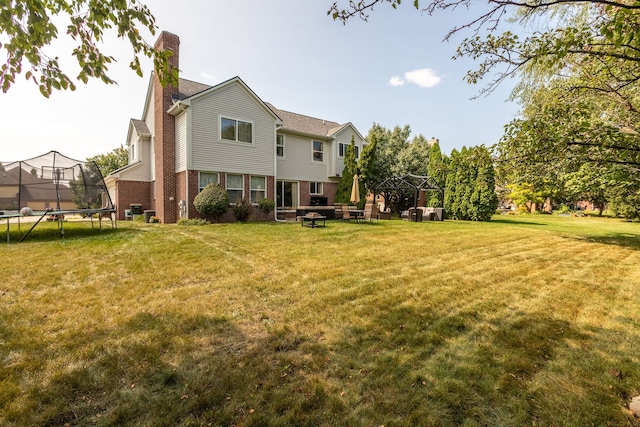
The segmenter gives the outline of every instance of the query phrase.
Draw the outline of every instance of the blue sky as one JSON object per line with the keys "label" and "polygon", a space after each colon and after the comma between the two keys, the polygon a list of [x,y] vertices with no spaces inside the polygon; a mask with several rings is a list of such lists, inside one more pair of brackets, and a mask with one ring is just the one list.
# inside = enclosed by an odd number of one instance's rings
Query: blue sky
{"label": "blue sky", "polygon": [[[466,71],[475,65],[471,60],[451,60],[461,36],[447,43],[442,41],[448,30],[475,16],[466,10],[429,16],[416,11],[409,2],[394,10],[386,5],[377,6],[366,23],[357,18],[344,25],[325,14],[333,0],[240,0],[232,2],[217,0],[194,0],[182,3],[166,0],[148,2],[160,28],[180,36],[180,68],[182,77],[212,85],[238,75],[265,101],[274,104],[277,108],[341,123],[352,122],[364,136],[374,122],[388,127],[409,125],[415,134],[439,138],[444,153],[463,146],[496,144],[504,127],[517,113],[517,105],[506,101],[515,81],[508,81],[487,97],[471,100],[481,88],[462,81]],[[54,150],[78,159],[107,152],[125,143],[130,118],[141,118],[151,67],[150,61],[145,61],[145,77],[139,78],[126,66],[131,58],[125,42],[111,37],[104,41],[104,51],[119,60],[109,68],[118,85],[108,86],[96,81],[79,85],[75,92],[56,92],[48,100],[41,96],[36,86],[20,78],[7,94],[0,94],[0,115],[2,123],[2,161],[20,160]],[[72,44],[63,40],[48,48],[49,56],[58,56],[73,76],[77,69],[70,55]],[[146,38],[152,43],[156,36]]]}

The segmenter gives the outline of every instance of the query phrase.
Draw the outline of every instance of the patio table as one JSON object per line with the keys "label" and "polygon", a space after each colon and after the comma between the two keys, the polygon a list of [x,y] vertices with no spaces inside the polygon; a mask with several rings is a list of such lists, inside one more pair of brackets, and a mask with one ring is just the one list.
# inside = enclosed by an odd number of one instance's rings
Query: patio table
{"label": "patio table", "polygon": [[[321,227],[325,226],[326,217],[313,212],[300,217],[302,226],[307,226],[312,228]],[[318,221],[323,221],[321,226]]]}

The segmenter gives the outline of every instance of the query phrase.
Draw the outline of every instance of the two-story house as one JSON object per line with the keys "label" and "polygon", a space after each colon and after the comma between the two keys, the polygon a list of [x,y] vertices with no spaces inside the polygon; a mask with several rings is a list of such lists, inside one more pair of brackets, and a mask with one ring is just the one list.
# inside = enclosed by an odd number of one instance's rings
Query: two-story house
{"label": "two-story house", "polygon": [[[162,87],[156,77],[152,75],[141,119],[131,119],[128,132],[129,164],[109,175],[105,180],[120,219],[125,219],[125,211],[132,204],[140,204],[145,209],[154,209],[161,222],[172,223],[182,217],[191,218],[199,216],[193,205],[193,199],[208,183],[216,182],[226,188],[232,202],[244,197],[254,203],[265,197],[275,200],[278,213],[293,210],[300,206],[333,204],[343,166],[344,153],[353,136],[359,155],[366,141],[351,123],[341,124],[281,110],[261,100],[238,76],[213,86],[180,79],[178,87],[170,86]],[[179,37],[163,31],[156,42],[156,49],[173,51],[172,66],[179,67]]]}

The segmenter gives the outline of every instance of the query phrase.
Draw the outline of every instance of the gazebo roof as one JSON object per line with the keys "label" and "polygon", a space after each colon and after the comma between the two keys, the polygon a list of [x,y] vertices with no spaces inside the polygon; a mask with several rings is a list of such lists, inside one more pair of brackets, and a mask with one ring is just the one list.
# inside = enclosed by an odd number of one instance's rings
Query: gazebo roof
{"label": "gazebo roof", "polygon": [[390,192],[400,192],[411,191],[428,190],[443,191],[443,188],[439,186],[433,178],[428,176],[421,176],[410,174],[407,175],[391,177],[376,186],[376,190],[381,193]]}

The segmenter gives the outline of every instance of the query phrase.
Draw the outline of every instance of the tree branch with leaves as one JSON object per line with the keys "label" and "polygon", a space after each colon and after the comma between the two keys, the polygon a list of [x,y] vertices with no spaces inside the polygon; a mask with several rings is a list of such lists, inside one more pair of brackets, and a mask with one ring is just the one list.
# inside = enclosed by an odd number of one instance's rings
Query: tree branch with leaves
{"label": "tree branch with leaves", "polygon": [[[156,31],[155,19],[147,6],[135,0],[115,0],[106,2],[87,0],[6,0],[0,12],[0,39],[0,53],[6,54],[6,60],[0,67],[0,86],[5,94],[20,75],[36,84],[43,96],[49,97],[54,90],[76,90],[75,80],[86,82],[94,78],[108,84],[116,83],[109,75],[109,64],[115,61],[114,57],[104,53],[100,44],[109,36],[108,32],[115,31],[115,36],[128,41],[132,47],[133,58],[128,66],[142,77],[141,57],[151,58],[158,75],[163,83],[177,84],[178,72],[171,67],[168,60],[171,55],[169,51],[158,51],[145,41],[140,32],[143,28],[154,35]],[[59,56],[54,56],[47,52],[47,48],[59,35],[59,30],[54,21],[54,16],[67,19],[66,35],[78,44],[71,53],[80,68],[74,80],[61,68]]]}

